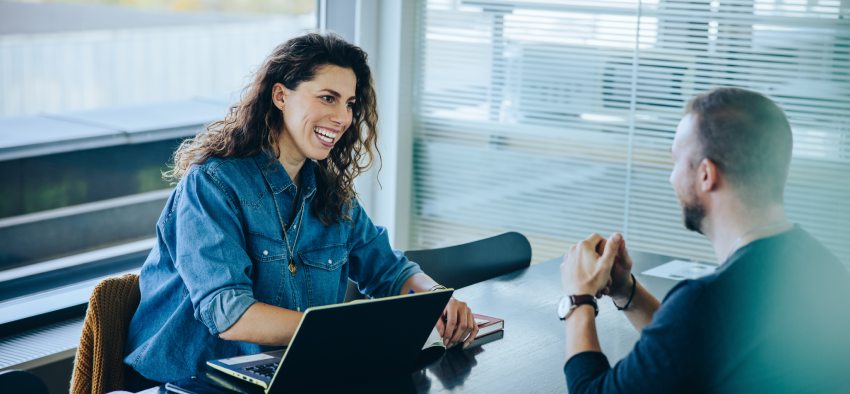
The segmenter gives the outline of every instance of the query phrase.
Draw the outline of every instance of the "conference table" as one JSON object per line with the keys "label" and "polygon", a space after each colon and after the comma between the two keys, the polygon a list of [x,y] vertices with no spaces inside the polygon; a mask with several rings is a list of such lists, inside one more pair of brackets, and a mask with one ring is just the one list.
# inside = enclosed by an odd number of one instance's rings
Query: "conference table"
{"label": "conference table", "polygon": [[[466,302],[474,312],[505,319],[504,337],[476,348],[459,351],[450,351],[440,360],[424,369],[416,392],[547,393],[565,393],[566,389],[563,367],[565,362],[564,323],[556,315],[557,304],[562,294],[559,269],[561,259],[554,259],[534,265],[522,270],[457,290],[454,296]],[[597,327],[602,350],[612,364],[626,356],[640,336],[621,311],[616,310],[609,297],[599,299],[599,314],[597,318]],[[632,252],[635,277],[652,293],[661,299],[677,281],[640,274],[646,270],[672,260],[668,257]]]}
{"label": "conference table", "polygon": [[[344,386],[343,391],[435,393],[456,392],[505,393],[565,393],[566,386],[563,370],[564,362],[564,322],[558,319],[556,312],[557,304],[562,294],[559,270],[561,258],[541,262],[521,270],[456,290],[455,297],[467,303],[474,312],[504,319],[505,325],[503,335],[500,339],[467,349],[451,349],[439,360],[412,374],[379,381],[359,382],[357,386]],[[602,351],[613,365],[629,353],[639,336],[622,312],[617,311],[609,298],[605,297],[599,301],[597,325]],[[632,252],[635,277],[655,296],[661,298],[678,282],[646,275],[641,273],[672,259],[668,257],[636,252]]]}

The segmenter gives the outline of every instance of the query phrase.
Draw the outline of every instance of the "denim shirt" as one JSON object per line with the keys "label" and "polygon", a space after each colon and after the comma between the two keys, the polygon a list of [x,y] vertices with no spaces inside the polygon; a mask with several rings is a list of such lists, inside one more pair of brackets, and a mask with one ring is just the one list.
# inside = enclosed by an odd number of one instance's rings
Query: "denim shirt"
{"label": "denim shirt", "polygon": [[[373,224],[356,200],[350,207],[350,218],[325,226],[310,205],[316,193],[316,164],[308,159],[299,173],[302,189],[300,194],[281,164],[270,154],[262,153],[251,157],[237,158],[212,158],[189,169],[170,196],[157,223],[157,243],[142,266],[140,278],[141,302],[131,322],[124,361],[149,380],[170,381],[198,374],[207,360],[262,352],[269,347],[246,342],[222,340],[218,335],[233,325],[251,305],[258,301],[292,310],[305,311],[308,307],[343,302],[349,277],[357,283],[360,291],[374,297],[397,295],[407,278],[421,271],[419,267],[391,248],[386,230]],[[296,266],[295,274],[289,270],[290,257]]]}

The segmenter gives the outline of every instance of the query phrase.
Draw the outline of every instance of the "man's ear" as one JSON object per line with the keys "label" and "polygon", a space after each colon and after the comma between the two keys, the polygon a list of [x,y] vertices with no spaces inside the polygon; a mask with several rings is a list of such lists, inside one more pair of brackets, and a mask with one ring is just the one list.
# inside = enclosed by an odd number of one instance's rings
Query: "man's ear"
{"label": "man's ear", "polygon": [[277,107],[279,110],[283,111],[285,104],[286,98],[288,94],[288,89],[281,83],[274,83],[272,90],[272,97],[273,105]]}
{"label": "man's ear", "polygon": [[707,192],[716,190],[719,186],[721,176],[717,164],[711,160],[706,158],[700,161],[697,172],[698,176],[698,183],[702,192]]}

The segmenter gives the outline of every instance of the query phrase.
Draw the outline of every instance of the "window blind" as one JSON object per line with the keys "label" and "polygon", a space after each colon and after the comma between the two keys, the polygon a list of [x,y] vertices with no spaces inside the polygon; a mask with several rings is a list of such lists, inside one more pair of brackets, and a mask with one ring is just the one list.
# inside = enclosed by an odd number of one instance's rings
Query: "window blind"
{"label": "window blind", "polygon": [[557,257],[590,233],[624,232],[631,249],[714,263],[714,253],[703,236],[683,229],[680,207],[668,179],[672,165],[669,149],[685,104],[694,95],[718,86],[739,86],[767,94],[786,111],[794,132],[793,158],[786,191],[786,207],[789,218],[815,235],[847,264],[850,258],[850,0],[695,0],[515,1],[429,0],[418,4],[417,15],[414,128],[412,246],[422,248],[453,244],[508,230],[522,231],[532,242],[535,262]]}

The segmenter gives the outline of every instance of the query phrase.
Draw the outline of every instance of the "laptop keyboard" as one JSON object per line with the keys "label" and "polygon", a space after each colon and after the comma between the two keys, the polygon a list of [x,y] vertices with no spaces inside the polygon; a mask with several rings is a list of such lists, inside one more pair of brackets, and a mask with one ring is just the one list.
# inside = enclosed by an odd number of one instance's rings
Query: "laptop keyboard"
{"label": "laptop keyboard", "polygon": [[270,379],[272,378],[280,362],[270,362],[272,363],[261,364],[245,368],[250,371],[259,375],[264,376]]}

